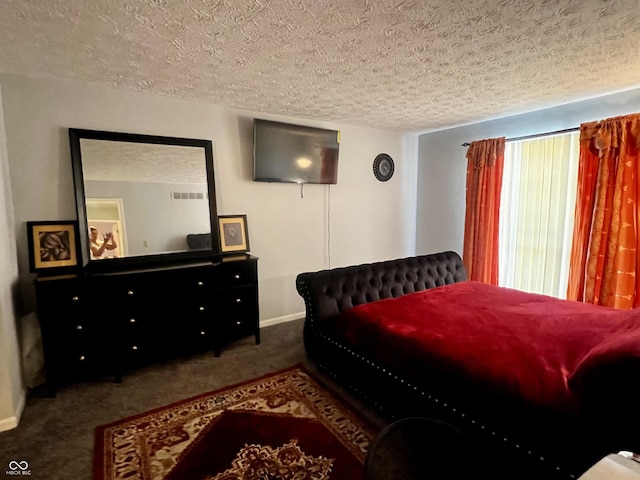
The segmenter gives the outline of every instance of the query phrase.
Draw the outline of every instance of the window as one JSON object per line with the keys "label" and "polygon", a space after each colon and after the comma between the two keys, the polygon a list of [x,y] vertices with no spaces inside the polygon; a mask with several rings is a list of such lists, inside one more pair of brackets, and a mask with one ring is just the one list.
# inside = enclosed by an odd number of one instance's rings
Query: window
{"label": "window", "polygon": [[566,298],[571,240],[573,229],[579,153],[579,131],[571,133],[506,143],[501,199],[499,235],[499,285],[531,292]]}

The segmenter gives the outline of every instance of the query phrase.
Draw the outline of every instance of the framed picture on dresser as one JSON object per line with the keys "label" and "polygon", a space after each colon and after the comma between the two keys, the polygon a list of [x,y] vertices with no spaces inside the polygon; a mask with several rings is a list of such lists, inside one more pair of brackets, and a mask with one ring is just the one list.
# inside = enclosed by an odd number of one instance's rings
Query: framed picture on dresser
{"label": "framed picture on dresser", "polygon": [[249,252],[249,243],[247,229],[247,219],[246,215],[224,215],[218,217],[220,233],[220,250],[222,254],[226,253]]}
{"label": "framed picture on dresser", "polygon": [[40,273],[60,273],[73,270],[79,267],[78,256],[79,234],[77,221],[28,221],[27,226],[30,271]]}

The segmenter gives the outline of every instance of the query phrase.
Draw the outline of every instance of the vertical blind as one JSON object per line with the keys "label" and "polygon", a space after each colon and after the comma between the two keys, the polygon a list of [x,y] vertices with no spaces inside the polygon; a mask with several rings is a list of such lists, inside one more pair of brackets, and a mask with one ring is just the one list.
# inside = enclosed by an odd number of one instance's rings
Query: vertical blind
{"label": "vertical blind", "polygon": [[579,151],[579,131],[520,141],[506,142],[501,202],[499,234],[499,285],[566,299],[569,261],[575,206]]}

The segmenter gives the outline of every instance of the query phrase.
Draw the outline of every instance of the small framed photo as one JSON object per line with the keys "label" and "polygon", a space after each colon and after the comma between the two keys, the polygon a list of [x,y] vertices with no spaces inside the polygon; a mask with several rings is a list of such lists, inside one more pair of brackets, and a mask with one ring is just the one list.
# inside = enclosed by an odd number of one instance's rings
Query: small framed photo
{"label": "small framed photo", "polygon": [[249,242],[247,230],[247,220],[246,215],[225,215],[223,216],[218,216],[220,235],[220,249],[222,253],[249,252]]}
{"label": "small framed photo", "polygon": [[30,272],[42,272],[59,273],[65,270],[72,270],[78,267],[78,248],[79,242],[77,221],[41,221],[39,222],[27,222],[28,243],[30,268]]}

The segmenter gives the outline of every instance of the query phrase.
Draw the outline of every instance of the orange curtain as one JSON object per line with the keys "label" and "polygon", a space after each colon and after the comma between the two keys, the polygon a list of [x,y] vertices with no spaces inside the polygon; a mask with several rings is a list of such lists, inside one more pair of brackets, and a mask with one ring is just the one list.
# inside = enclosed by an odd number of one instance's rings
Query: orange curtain
{"label": "orange curtain", "polygon": [[639,241],[640,177],[640,113],[581,125],[578,184],[567,299],[622,309],[631,309],[640,305],[640,274]]}
{"label": "orange curtain", "polygon": [[498,241],[500,200],[504,162],[505,137],[472,142],[467,150],[466,207],[463,259],[470,280],[475,280],[494,285],[498,285]]}

